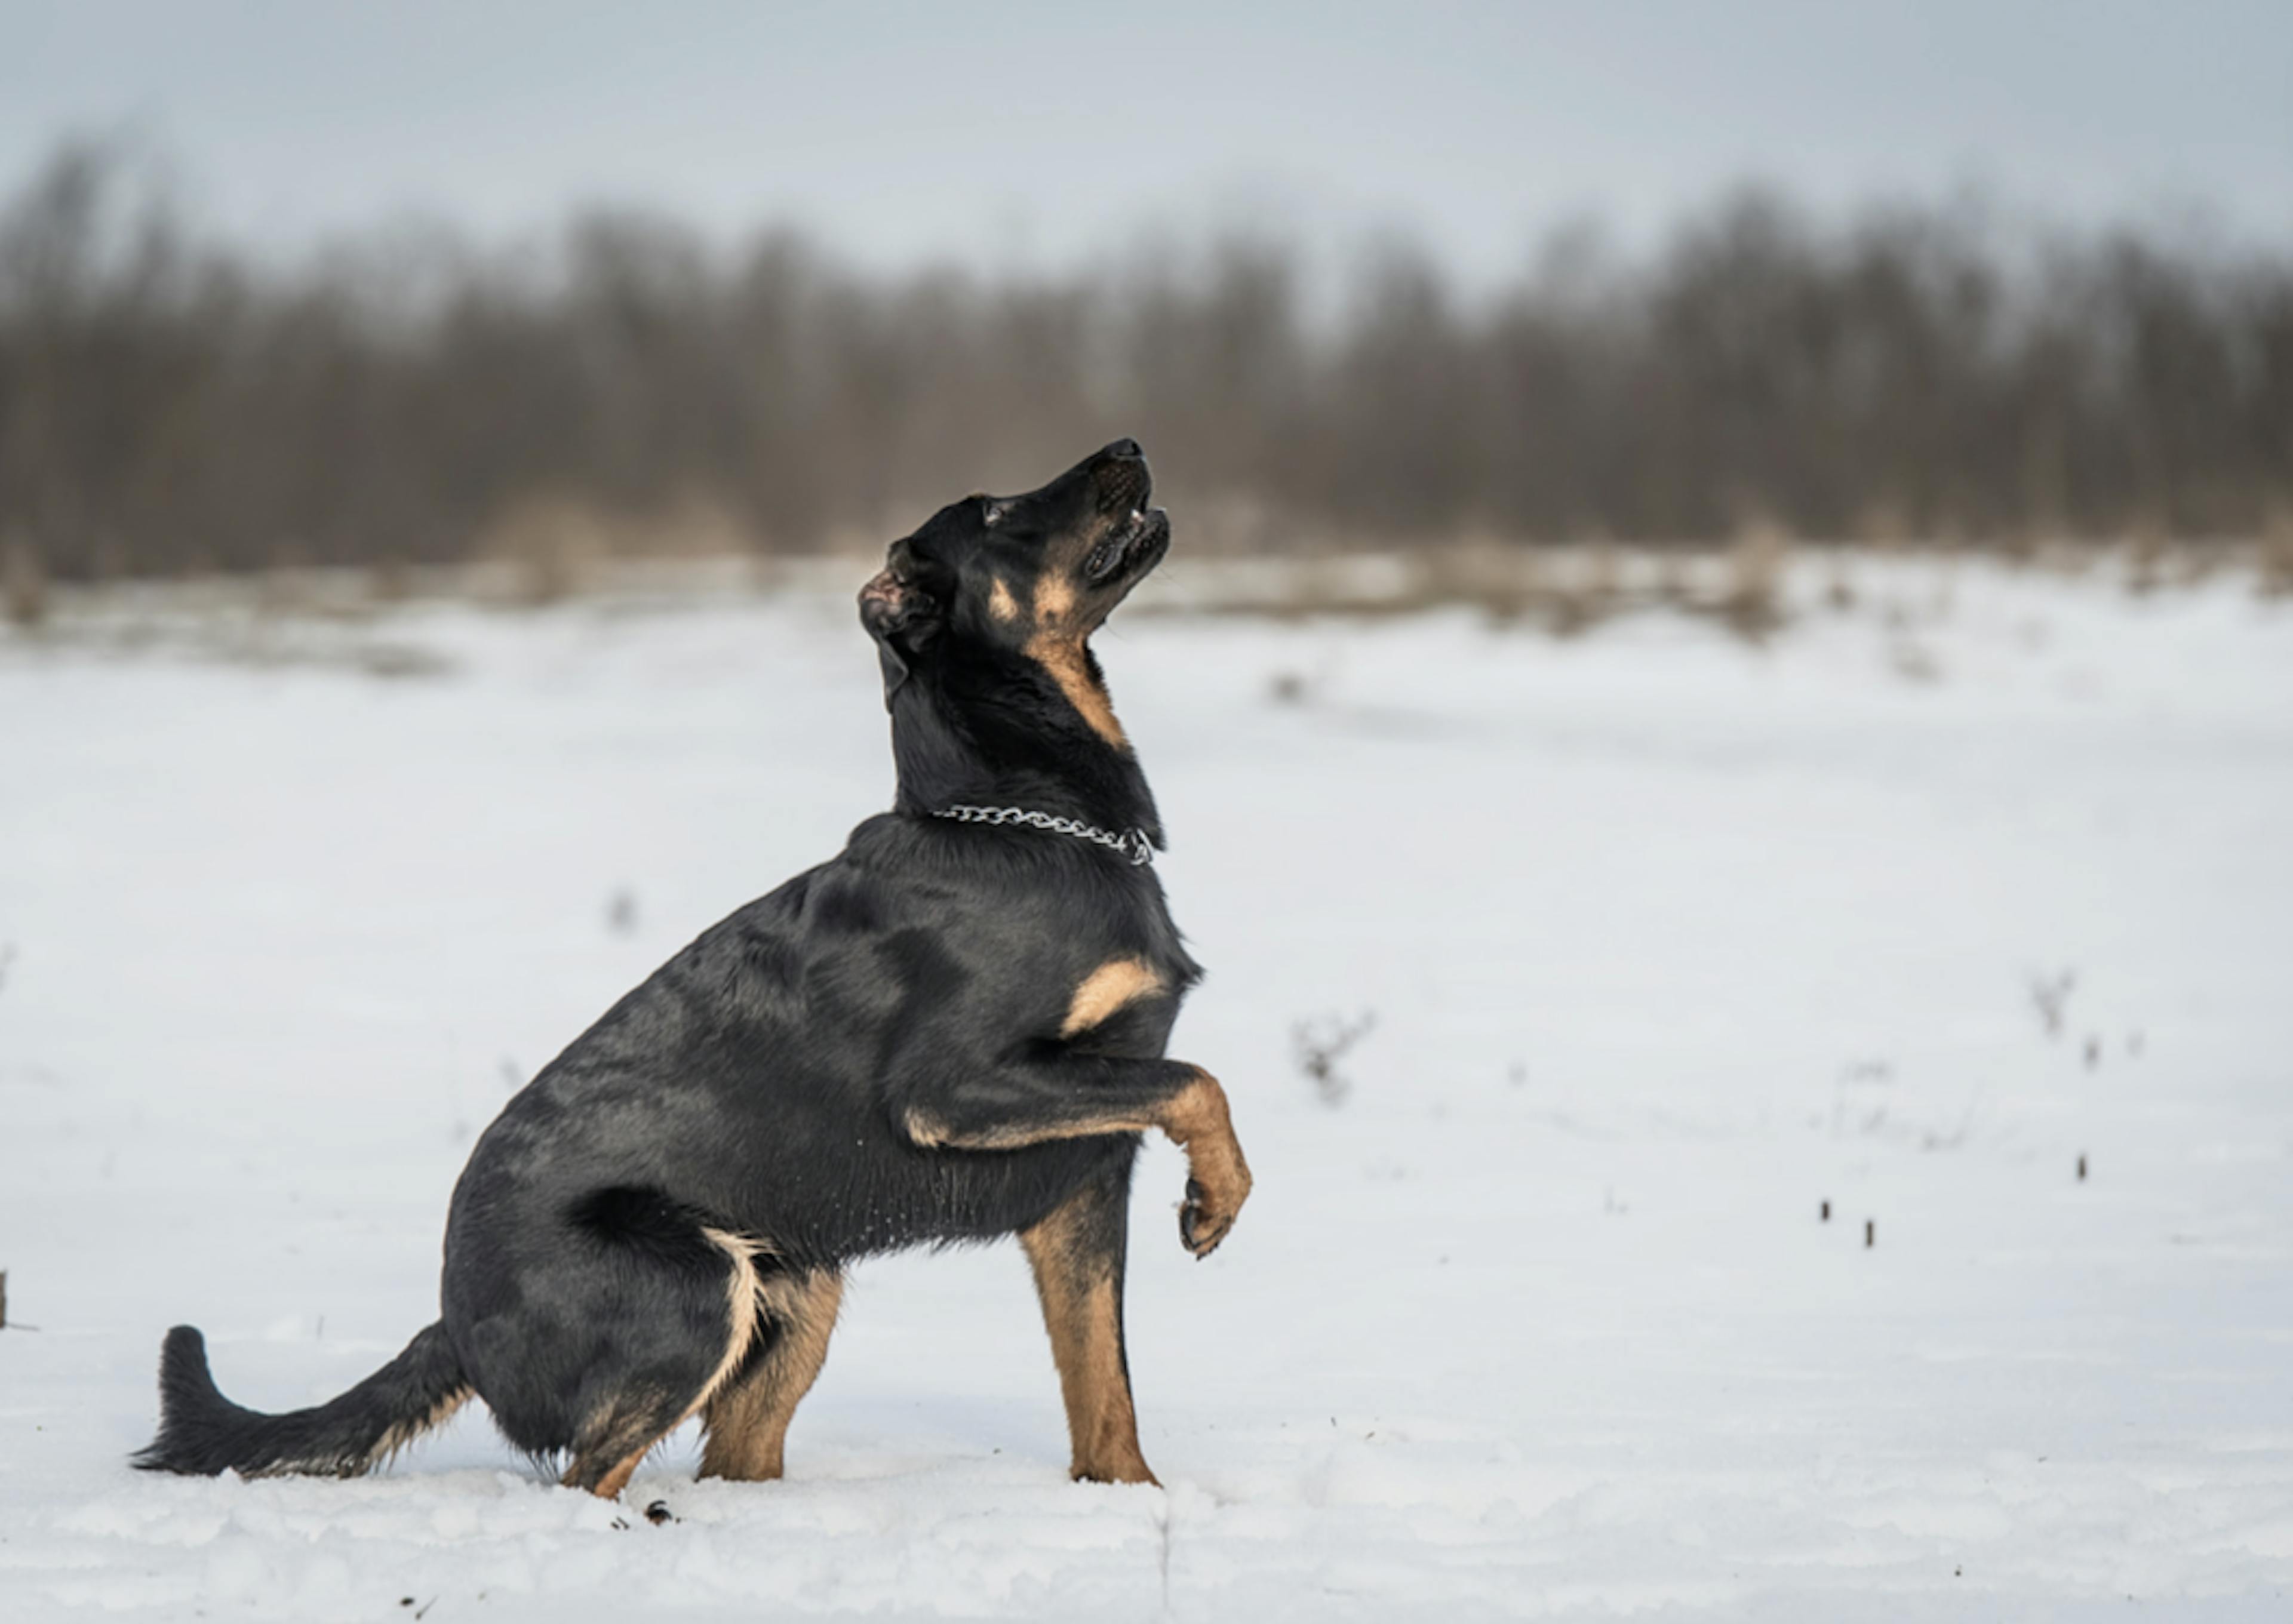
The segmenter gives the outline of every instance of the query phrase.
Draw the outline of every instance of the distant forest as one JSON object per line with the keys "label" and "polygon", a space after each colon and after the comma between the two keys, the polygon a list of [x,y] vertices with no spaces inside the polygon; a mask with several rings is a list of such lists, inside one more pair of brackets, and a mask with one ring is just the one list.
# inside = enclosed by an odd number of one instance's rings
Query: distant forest
{"label": "distant forest", "polygon": [[63,148],[0,208],[0,546],[63,579],[308,563],[442,563],[482,555],[536,513],[587,514],[627,550],[707,544],[789,552],[886,535],[969,490],[1030,485],[1118,432],[1143,440],[1194,545],[1283,550],[1457,540],[1701,543],[1759,526],[1812,540],[1941,540],[2011,546],[2069,538],[2242,537],[2293,524],[2293,258],[2159,227],[2046,230],[1947,203],[1821,221],[1758,191],[1725,198],[1646,253],[1616,254],[1589,232],[1557,237],[1504,287],[1465,296],[1424,252],[1390,241],[1332,276],[1283,241],[1245,236],[1137,245],[1072,273],[866,275],[793,232],[766,232],[736,252],[643,214],[591,214],[524,255],[417,231],[378,232],[281,268],[198,229],[134,155],[85,142]]}

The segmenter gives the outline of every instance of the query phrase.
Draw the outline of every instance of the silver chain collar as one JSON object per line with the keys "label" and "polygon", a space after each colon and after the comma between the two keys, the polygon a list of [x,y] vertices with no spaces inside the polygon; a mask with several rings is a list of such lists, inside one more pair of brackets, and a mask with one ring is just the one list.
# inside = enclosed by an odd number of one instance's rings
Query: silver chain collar
{"label": "silver chain collar", "polygon": [[1155,852],[1144,829],[1135,828],[1121,833],[1112,832],[1071,819],[1019,808],[957,805],[934,811],[932,816],[962,822],[997,825],[1022,824],[1090,841],[1127,856],[1134,867],[1151,864]]}

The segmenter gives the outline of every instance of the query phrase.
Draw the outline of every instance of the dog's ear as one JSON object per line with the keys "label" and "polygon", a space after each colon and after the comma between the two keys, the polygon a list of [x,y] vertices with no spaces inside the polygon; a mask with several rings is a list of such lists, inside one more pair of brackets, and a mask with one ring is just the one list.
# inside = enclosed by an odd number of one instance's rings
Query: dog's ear
{"label": "dog's ear", "polygon": [[938,607],[936,600],[912,583],[903,583],[887,569],[869,581],[860,591],[858,600],[861,621],[877,644],[883,675],[885,700],[888,710],[894,693],[911,674],[911,658],[937,627]]}

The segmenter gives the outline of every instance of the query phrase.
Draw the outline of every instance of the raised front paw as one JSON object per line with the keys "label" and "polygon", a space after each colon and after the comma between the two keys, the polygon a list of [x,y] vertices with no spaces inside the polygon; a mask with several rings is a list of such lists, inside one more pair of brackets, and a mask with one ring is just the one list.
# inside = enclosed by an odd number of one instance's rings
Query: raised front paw
{"label": "raised front paw", "polygon": [[1207,1256],[1229,1233],[1252,1186],[1247,1168],[1237,1165],[1231,1174],[1208,1180],[1199,1176],[1189,1176],[1179,1216],[1181,1243],[1198,1259]]}

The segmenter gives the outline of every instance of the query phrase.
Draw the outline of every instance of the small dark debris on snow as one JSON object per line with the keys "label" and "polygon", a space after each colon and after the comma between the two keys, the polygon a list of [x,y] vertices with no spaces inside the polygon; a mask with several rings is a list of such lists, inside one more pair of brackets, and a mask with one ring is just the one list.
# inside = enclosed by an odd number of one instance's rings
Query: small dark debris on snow
{"label": "small dark debris on snow", "polygon": [[1831,1216],[1831,1203],[1826,1200],[1820,1202],[1819,1215],[1820,1222],[1827,1223]]}
{"label": "small dark debris on snow", "polygon": [[1337,1071],[1337,1062],[1375,1027],[1374,1011],[1365,1011],[1351,1022],[1341,1016],[1331,1015],[1294,1022],[1292,1031],[1293,1058],[1300,1070],[1309,1078],[1322,1103],[1332,1107],[1341,1104],[1350,1091],[1351,1082]]}
{"label": "small dark debris on snow", "polygon": [[2067,967],[2053,977],[2033,973],[2028,978],[2029,996],[2038,1011],[2048,1038],[2057,1038],[2061,1035],[2066,1003],[2077,982],[2077,972]]}
{"label": "small dark debris on snow", "polygon": [[628,935],[635,931],[637,922],[637,904],[632,890],[624,887],[615,891],[609,900],[606,917],[609,929],[615,934]]}
{"label": "small dark debris on snow", "polygon": [[1876,1220],[1867,1219],[1864,1228],[1864,1240],[1867,1249],[1876,1245]]}
{"label": "small dark debris on snow", "polygon": [[2076,1176],[2078,1181],[2083,1182],[2087,1178],[2087,1159],[2084,1153],[2079,1153],[2076,1164]]}
{"label": "small dark debris on snow", "polygon": [[2089,1071],[2097,1069],[2102,1057],[2103,1042],[2099,1033],[2087,1037],[2084,1052],[2085,1064]]}
{"label": "small dark debris on snow", "polygon": [[655,1500],[645,1507],[644,1514],[647,1521],[657,1527],[677,1520],[665,1500]]}

